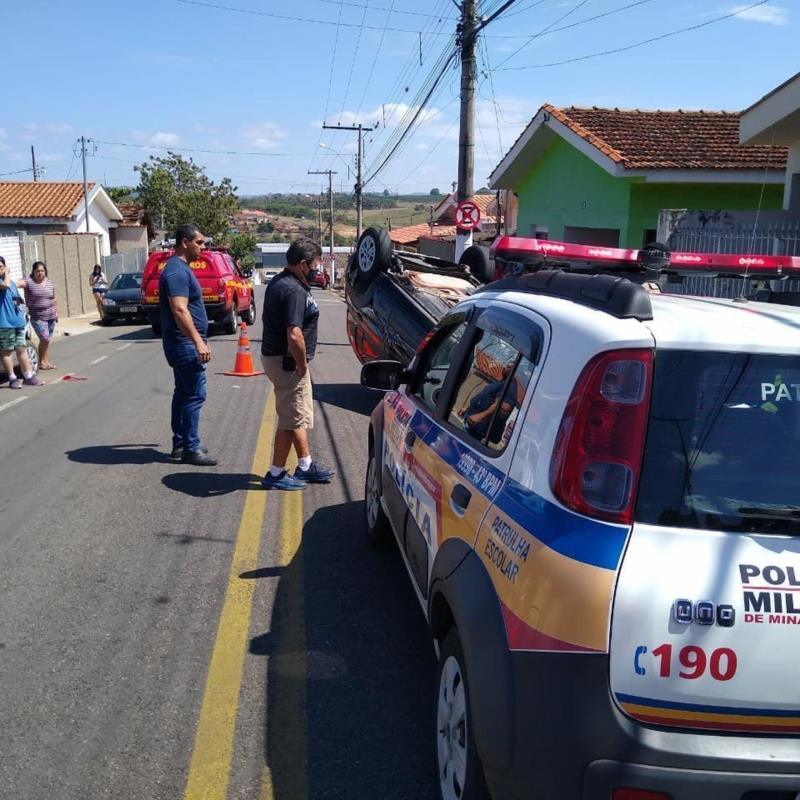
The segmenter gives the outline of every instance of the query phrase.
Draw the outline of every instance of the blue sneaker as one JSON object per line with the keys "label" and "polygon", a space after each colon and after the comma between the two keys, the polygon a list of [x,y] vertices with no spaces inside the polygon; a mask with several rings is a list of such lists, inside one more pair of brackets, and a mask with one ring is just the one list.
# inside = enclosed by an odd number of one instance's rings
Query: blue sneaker
{"label": "blue sneaker", "polygon": [[268,471],[261,482],[261,486],[265,489],[269,490],[273,489],[291,491],[306,489],[306,483],[291,476],[284,470],[278,476],[274,476]]}
{"label": "blue sneaker", "polygon": [[315,462],[313,462],[307,470],[303,470],[298,466],[294,473],[294,478],[307,483],[326,483],[330,482],[335,472],[319,465]]}

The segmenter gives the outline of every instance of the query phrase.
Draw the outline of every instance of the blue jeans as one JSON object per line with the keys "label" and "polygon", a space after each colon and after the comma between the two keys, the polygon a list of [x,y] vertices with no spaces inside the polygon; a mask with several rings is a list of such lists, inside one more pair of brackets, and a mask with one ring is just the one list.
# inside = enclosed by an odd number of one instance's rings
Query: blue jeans
{"label": "blue jeans", "polygon": [[175,386],[172,402],[172,416],[171,423],[173,435],[173,447],[181,447],[186,451],[196,451],[200,449],[199,428],[200,410],[206,398],[206,379],[205,368],[198,360],[173,366]]}

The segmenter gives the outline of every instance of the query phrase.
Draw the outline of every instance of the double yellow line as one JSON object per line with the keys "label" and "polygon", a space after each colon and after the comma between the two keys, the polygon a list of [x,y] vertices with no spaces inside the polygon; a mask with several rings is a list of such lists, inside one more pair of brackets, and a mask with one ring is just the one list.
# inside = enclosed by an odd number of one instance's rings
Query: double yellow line
{"label": "double yellow line", "polygon": [[[225,598],[209,667],[184,796],[184,800],[225,800],[229,784],[240,692],[248,643],[255,581],[238,577],[257,568],[268,492],[253,486],[247,493],[229,574]],[[285,630],[287,639],[281,645],[300,656],[296,667],[300,672],[293,698],[283,697],[278,700],[278,708],[269,710],[285,727],[285,739],[292,744],[294,774],[292,799],[303,800],[307,797],[307,736],[305,726],[305,636],[302,580],[291,580],[287,589]],[[279,559],[283,568],[292,563],[297,575],[302,576],[302,563],[298,562],[303,519],[302,492],[285,493],[280,535]],[[255,474],[268,463],[275,425],[274,394],[266,402],[260,427],[251,471]],[[265,766],[261,800],[273,800],[274,794],[271,771]]]}

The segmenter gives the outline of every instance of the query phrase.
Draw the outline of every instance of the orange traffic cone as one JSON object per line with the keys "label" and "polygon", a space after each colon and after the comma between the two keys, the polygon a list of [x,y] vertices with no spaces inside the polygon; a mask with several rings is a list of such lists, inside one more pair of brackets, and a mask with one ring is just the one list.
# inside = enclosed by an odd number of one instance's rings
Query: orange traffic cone
{"label": "orange traffic cone", "polygon": [[247,335],[247,328],[245,323],[241,323],[241,329],[235,362],[233,371],[223,373],[224,375],[242,377],[251,377],[265,374],[260,371],[254,371],[249,339]]}

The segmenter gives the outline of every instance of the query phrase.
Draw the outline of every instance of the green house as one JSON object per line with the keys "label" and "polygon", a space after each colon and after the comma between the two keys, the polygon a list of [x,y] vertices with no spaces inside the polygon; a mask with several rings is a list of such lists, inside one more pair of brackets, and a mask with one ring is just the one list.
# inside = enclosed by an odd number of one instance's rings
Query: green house
{"label": "green house", "polygon": [[489,178],[492,188],[513,191],[518,203],[516,233],[520,235],[589,244],[635,248],[655,239],[660,209],[744,210],[781,208],[787,153],[786,147],[739,144],[740,113],[696,111],[649,111],[589,108],[556,108],[548,104],[541,108]]}

